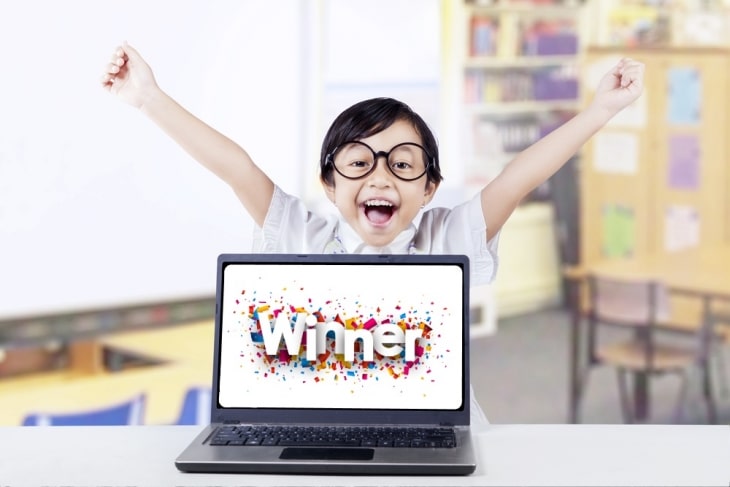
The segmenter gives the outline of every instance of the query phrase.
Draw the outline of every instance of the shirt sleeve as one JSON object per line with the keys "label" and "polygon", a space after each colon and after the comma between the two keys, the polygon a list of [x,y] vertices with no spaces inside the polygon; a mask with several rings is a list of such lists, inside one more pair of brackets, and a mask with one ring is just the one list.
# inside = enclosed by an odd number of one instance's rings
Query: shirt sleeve
{"label": "shirt sleeve", "polygon": [[334,220],[317,215],[309,211],[300,199],[286,193],[277,186],[275,186],[272,198],[263,226],[254,228],[252,251],[262,253],[322,253],[334,230]]}
{"label": "shirt sleeve", "polygon": [[425,212],[420,222],[416,240],[416,248],[425,253],[461,254],[470,257],[470,277],[472,286],[491,283],[496,275],[498,264],[498,249],[499,233],[490,237],[487,242],[487,230],[482,210],[480,193],[470,200],[451,209],[441,208],[435,208]]}

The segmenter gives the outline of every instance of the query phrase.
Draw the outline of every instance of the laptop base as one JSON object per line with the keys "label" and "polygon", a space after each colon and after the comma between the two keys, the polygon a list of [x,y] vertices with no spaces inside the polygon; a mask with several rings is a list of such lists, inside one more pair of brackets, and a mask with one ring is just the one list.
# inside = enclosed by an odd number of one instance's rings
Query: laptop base
{"label": "laptop base", "polygon": [[190,473],[237,473],[339,475],[443,475],[447,476],[468,475],[475,471],[476,465],[471,435],[468,428],[457,428],[457,441],[459,446],[455,448],[376,448],[348,447],[329,448],[313,447],[213,446],[206,443],[216,427],[212,425],[203,431],[175,461],[176,469]]}

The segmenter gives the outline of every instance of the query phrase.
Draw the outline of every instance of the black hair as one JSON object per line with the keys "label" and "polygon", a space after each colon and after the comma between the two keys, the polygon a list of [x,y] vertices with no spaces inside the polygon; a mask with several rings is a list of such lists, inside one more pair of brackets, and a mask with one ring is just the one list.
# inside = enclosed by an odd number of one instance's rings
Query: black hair
{"label": "black hair", "polygon": [[320,156],[320,179],[329,186],[334,184],[334,168],[328,159],[341,144],[366,138],[387,128],[397,121],[401,120],[410,123],[421,138],[421,143],[431,157],[427,172],[428,182],[439,183],[443,179],[440,169],[437,142],[432,132],[423,119],[406,104],[393,98],[379,97],[359,102],[343,111],[333,122],[327,132],[323,141]]}

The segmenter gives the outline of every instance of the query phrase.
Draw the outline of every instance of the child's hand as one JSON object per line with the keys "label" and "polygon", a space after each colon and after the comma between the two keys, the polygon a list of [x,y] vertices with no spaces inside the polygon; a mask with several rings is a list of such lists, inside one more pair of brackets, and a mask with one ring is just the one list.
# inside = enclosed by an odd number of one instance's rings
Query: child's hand
{"label": "child's hand", "polygon": [[607,110],[613,115],[629,105],[639,97],[643,89],[644,71],[645,67],[643,63],[634,60],[629,58],[623,58],[618,63],[611,71],[604,75],[598,85],[592,104]]}
{"label": "child's hand", "polygon": [[151,69],[138,52],[125,42],[115,50],[109,63],[105,68],[101,81],[103,87],[126,102],[137,108],[141,108],[152,91],[158,88]]}

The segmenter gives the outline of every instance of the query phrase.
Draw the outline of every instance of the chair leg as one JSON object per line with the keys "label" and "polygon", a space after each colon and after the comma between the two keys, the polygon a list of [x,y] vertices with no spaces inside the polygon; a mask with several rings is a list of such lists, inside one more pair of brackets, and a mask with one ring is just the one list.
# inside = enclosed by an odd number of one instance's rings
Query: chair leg
{"label": "chair leg", "polygon": [[617,368],[618,387],[623,419],[625,423],[632,423],[635,421],[632,403],[630,399],[629,388],[627,381],[627,376],[628,374],[626,370],[622,368]]}
{"label": "chair leg", "polygon": [[713,392],[711,372],[710,371],[710,364],[708,360],[705,360],[701,365],[703,378],[702,382],[703,388],[703,395],[706,403],[708,422],[711,424],[717,424],[717,415]]}
{"label": "chair leg", "polygon": [[675,424],[679,424],[683,419],[683,413],[685,404],[686,404],[689,381],[689,372],[686,368],[680,372],[681,379],[680,390],[678,396],[677,402],[675,406],[674,419]]}
{"label": "chair leg", "polygon": [[728,386],[728,380],[723,345],[720,341],[714,340],[710,346],[716,349],[710,356],[716,358],[718,377],[718,381],[721,387],[720,392],[722,397],[727,398],[730,394],[730,389]]}
{"label": "chair leg", "polygon": [[591,365],[585,367],[581,374],[577,374],[576,386],[571,400],[573,409],[572,414],[572,422],[576,424],[581,423],[582,408],[586,390],[591,370]]}

